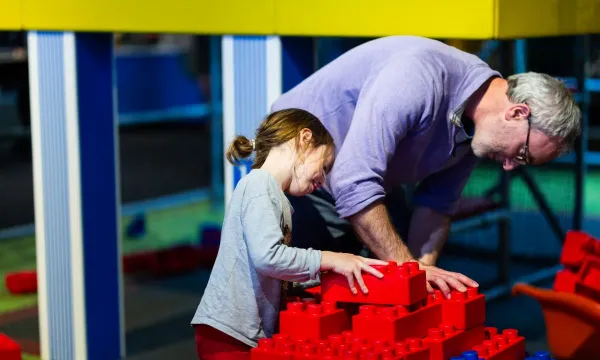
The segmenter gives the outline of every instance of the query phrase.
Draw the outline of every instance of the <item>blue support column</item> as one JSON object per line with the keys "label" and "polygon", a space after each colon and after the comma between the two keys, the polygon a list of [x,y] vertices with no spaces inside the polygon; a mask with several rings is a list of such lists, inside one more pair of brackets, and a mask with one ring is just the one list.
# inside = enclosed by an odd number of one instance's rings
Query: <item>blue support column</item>
{"label": "blue support column", "polygon": [[[244,135],[250,139],[254,137],[256,129],[264,117],[269,113],[271,105],[281,93],[282,86],[281,43],[279,37],[273,36],[224,36],[222,42],[223,98],[223,130],[224,147],[225,151],[236,135]],[[244,162],[241,166],[233,167],[224,158],[225,164],[225,204],[229,201],[232,192],[240,178],[250,171],[251,159]]]}
{"label": "blue support column", "polygon": [[112,34],[31,32],[28,36],[31,104],[34,187],[41,352],[42,359],[79,360],[108,360],[124,358],[123,303],[119,206],[118,139],[116,121],[116,107],[113,41]]}
{"label": "blue support column", "polygon": [[343,38],[327,37],[321,37],[317,39],[317,69],[326,65],[330,62],[334,60],[348,50],[344,47]]}
{"label": "blue support column", "polygon": [[527,44],[525,39],[515,39],[514,60],[514,66],[516,74],[523,73],[527,71]]}
{"label": "blue support column", "polygon": [[310,37],[281,37],[282,59],[282,90],[285,92],[291,89],[309,76],[315,71],[317,62],[315,47],[315,40]]}

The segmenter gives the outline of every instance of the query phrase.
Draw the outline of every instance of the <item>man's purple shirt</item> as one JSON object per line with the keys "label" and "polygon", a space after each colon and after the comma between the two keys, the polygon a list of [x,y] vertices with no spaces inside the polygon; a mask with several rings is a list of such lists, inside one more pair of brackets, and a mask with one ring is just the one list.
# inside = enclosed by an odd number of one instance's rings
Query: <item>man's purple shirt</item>
{"label": "man's purple shirt", "polygon": [[453,118],[460,118],[463,103],[491,77],[502,76],[477,57],[431,39],[407,36],[395,36],[373,40],[351,50],[331,62],[279,98],[273,105],[272,111],[288,108],[299,108],[311,112],[321,120],[333,137],[336,147],[336,159],[325,188],[336,200],[336,209],[341,217],[351,216],[382,197],[395,186],[406,184],[418,184],[412,198],[414,204],[428,207],[446,214],[452,213],[477,160],[470,148],[469,136],[459,121],[455,122]]}

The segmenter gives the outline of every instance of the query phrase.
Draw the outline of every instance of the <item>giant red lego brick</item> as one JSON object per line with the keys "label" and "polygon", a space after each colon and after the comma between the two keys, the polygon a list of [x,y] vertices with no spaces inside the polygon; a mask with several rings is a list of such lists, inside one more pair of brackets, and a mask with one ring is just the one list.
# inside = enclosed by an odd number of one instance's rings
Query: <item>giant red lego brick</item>
{"label": "giant red lego brick", "polygon": [[338,334],[346,330],[350,329],[350,323],[348,317],[343,309],[338,309],[335,302],[327,301],[323,301],[319,304],[313,303],[296,302],[288,303],[286,310],[280,312],[280,333],[292,336],[297,338],[312,339],[310,340],[326,339],[329,335]]}
{"label": "giant red lego brick", "polygon": [[425,305],[413,311],[402,305],[388,306],[364,305],[359,308],[359,313],[352,318],[352,327],[353,331],[357,336],[361,336],[371,340],[379,340],[398,341],[403,340],[409,337],[425,337],[430,329],[438,326],[442,320],[442,308],[441,303],[435,301],[433,293],[425,301]]}
{"label": "giant red lego brick", "polygon": [[600,256],[600,241],[581,231],[574,231],[572,230],[567,232],[567,234],[560,258],[560,263],[570,268],[577,269],[582,266],[587,255],[595,255]]}
{"label": "giant red lego brick", "polygon": [[423,346],[422,340],[418,338],[413,337],[409,338],[402,342],[397,342],[395,348],[397,359],[408,360],[429,360],[430,356],[430,352],[429,348]]}
{"label": "giant red lego brick", "polygon": [[575,286],[575,293],[579,294],[600,302],[600,258],[592,255],[591,255],[586,258],[577,276],[577,280]]}
{"label": "giant red lego brick", "polygon": [[481,344],[472,348],[477,353],[479,357],[485,360],[507,360],[524,359],[526,354],[525,343],[525,338],[519,335],[517,330],[513,329],[507,329],[503,331],[501,335],[497,335],[497,328],[486,328],[486,340]]}
{"label": "giant red lego brick", "polygon": [[370,341],[366,338],[357,336],[352,331],[345,331],[341,334],[331,335],[326,339],[318,340],[310,340],[278,334],[271,339],[261,339],[258,346],[251,350],[251,360],[361,360],[365,359],[374,360],[429,360],[429,349],[423,345],[419,338],[409,338],[402,342],[397,342],[380,340]]}
{"label": "giant red lego brick", "polygon": [[123,272],[127,274],[132,274],[145,272],[149,270],[158,266],[158,257],[156,252],[139,252],[137,253],[128,254],[123,256]]}
{"label": "giant red lego brick", "polygon": [[251,349],[251,360],[293,360],[293,356],[294,348],[277,347],[274,339],[259,339],[257,347]]}
{"label": "giant red lego brick", "polygon": [[585,260],[578,274],[578,280],[589,287],[593,288],[600,291],[600,257],[589,255]]}
{"label": "giant red lego brick", "polygon": [[187,245],[183,245],[165,249],[154,252],[158,262],[152,262],[149,269],[152,274],[156,276],[161,276],[176,275],[193,271],[208,262],[214,263],[218,250],[218,248],[214,249],[210,248],[210,250],[202,247]]}
{"label": "giant red lego brick", "polygon": [[574,272],[569,268],[558,271],[556,275],[553,286],[553,290],[557,292],[564,292],[575,293],[575,289],[578,276],[577,277],[577,273]]}
{"label": "giant red lego brick", "polygon": [[331,272],[323,273],[321,279],[322,299],[341,302],[349,302],[369,304],[403,305],[407,306],[420,302],[427,297],[426,280],[426,276],[424,271],[420,269],[418,262],[408,262],[398,266],[396,262],[390,262],[386,266],[373,266],[385,276],[380,279],[368,273],[363,273],[363,278],[368,290],[367,294],[362,293],[357,284],[358,293],[354,294],[350,291],[347,278],[345,276]]}
{"label": "giant red lego brick", "polygon": [[430,354],[430,360],[446,360],[454,356],[458,356],[466,349],[470,349],[478,345],[483,343],[486,339],[484,330],[484,326],[478,326],[468,330],[460,330],[456,329],[451,325],[444,324],[436,328],[429,329],[428,336],[422,340],[425,347],[429,348]]}
{"label": "giant red lego brick", "polygon": [[5,360],[22,360],[21,353],[21,349],[18,343],[4,334],[0,333],[0,359]]}
{"label": "giant red lego brick", "polygon": [[8,291],[13,294],[32,294],[37,292],[37,271],[22,271],[20,272],[15,272],[6,274],[5,279],[5,284]]}
{"label": "giant red lego brick", "polygon": [[436,301],[439,301],[442,305],[442,323],[452,325],[458,329],[470,329],[480,325],[484,325],[485,319],[485,296],[479,293],[478,288],[468,288],[466,292],[452,291],[450,299],[445,298],[440,290],[435,290]]}

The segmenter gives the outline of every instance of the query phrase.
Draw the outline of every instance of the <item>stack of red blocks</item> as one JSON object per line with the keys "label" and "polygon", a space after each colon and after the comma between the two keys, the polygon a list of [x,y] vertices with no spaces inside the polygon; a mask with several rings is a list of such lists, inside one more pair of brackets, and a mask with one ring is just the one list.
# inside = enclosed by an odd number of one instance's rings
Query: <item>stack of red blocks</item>
{"label": "stack of red blocks", "polygon": [[[381,280],[369,274],[363,274],[364,281],[369,290],[368,294],[351,294],[345,277],[332,273],[322,273],[320,303],[314,299],[287,303],[287,308],[280,313],[279,333],[268,339],[261,339],[258,346],[251,351],[251,360],[364,360],[450,360],[453,356],[458,359],[515,360],[525,360],[525,340],[516,330],[508,329],[501,334],[494,328],[485,327],[485,297],[475,288],[469,288],[466,294],[454,291],[448,299],[439,290],[432,294],[427,293],[425,272],[419,269],[418,263],[412,262],[399,265],[391,261],[388,266],[375,266],[385,275]],[[349,304],[356,304],[359,312],[353,313],[344,309]]]}
{"label": "stack of red blocks", "polygon": [[560,262],[565,268],[557,273],[554,284],[554,291],[575,293],[592,299],[600,302],[600,241],[597,239],[581,231],[569,231],[566,238],[560,258]]}
{"label": "stack of red blocks", "polygon": [[173,247],[172,248],[128,254],[123,257],[123,269],[124,273],[129,274],[148,273],[154,276],[163,276],[176,275],[188,273],[202,267],[209,267],[213,265],[218,252],[218,246],[212,246],[208,247],[204,246],[184,245]]}
{"label": "stack of red blocks", "polygon": [[18,343],[4,334],[0,333],[0,359],[5,360],[21,360],[22,358],[21,349]]}

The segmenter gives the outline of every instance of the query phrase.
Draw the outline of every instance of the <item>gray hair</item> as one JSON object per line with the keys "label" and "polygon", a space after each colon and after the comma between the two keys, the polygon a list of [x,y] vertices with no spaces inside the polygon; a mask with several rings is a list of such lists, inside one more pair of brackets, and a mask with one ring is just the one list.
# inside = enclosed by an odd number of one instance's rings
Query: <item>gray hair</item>
{"label": "gray hair", "polygon": [[566,152],[570,150],[576,137],[580,135],[581,129],[581,111],[570,92],[563,82],[546,74],[529,72],[513,75],[507,78],[508,84],[507,97],[513,103],[523,103],[528,105],[530,109],[530,119],[532,128],[538,129],[549,137],[561,139],[564,143],[564,147],[561,152]]}

